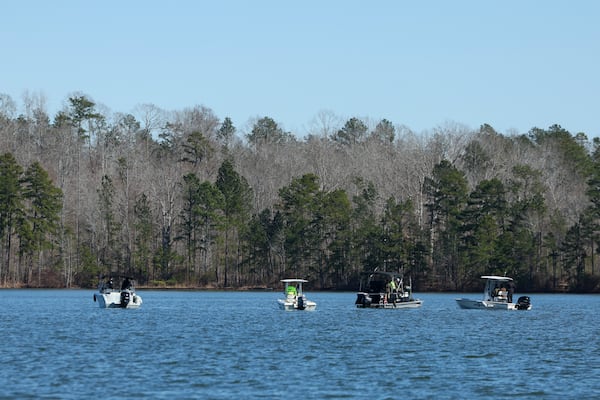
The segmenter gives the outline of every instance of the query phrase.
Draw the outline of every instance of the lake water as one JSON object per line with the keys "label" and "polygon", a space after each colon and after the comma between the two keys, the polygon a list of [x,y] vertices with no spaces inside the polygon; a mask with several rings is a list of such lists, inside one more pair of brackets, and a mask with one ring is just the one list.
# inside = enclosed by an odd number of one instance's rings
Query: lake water
{"label": "lake water", "polygon": [[276,307],[277,292],[224,292],[138,291],[144,302],[139,310],[99,309],[91,290],[0,290],[0,399],[164,398],[199,399],[273,399],[293,396],[298,399],[467,399],[475,398],[562,399],[600,398],[600,295],[531,295],[533,310],[526,312],[460,310],[453,300],[457,297],[479,297],[479,294],[442,294],[420,293],[416,296],[424,300],[423,308],[411,310],[383,310],[355,309],[355,293],[306,293],[319,304],[315,312],[285,312]]}

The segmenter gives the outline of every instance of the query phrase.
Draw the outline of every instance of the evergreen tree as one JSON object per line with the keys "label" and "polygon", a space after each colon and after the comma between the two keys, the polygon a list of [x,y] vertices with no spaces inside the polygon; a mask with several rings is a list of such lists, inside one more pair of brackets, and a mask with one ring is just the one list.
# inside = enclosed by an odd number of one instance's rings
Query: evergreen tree
{"label": "evergreen tree", "polygon": [[221,126],[217,132],[217,137],[219,141],[222,145],[224,149],[228,149],[235,134],[236,130],[235,126],[234,126],[232,121],[229,117],[225,117]]}
{"label": "evergreen tree", "polygon": [[375,204],[378,194],[374,184],[371,182],[366,182],[361,178],[355,178],[354,183],[359,193],[352,197],[353,206],[352,217],[353,232],[352,245],[352,259],[354,268],[364,271],[372,271],[378,268],[384,268],[390,260],[382,257],[381,247],[382,243],[382,236],[381,227],[378,223],[375,213]]}
{"label": "evergreen tree", "polygon": [[[6,284],[11,268],[11,261],[13,237],[17,228],[22,222],[25,214],[25,210],[23,202],[23,196],[20,179],[24,171],[11,153],[5,153],[0,158],[0,249],[3,249],[0,264],[0,283]],[[20,279],[13,275],[12,280],[16,282]]]}
{"label": "evergreen tree", "polygon": [[277,144],[286,142],[292,140],[293,136],[279,127],[277,123],[271,118],[267,117],[263,117],[256,122],[253,127],[251,133],[247,135],[248,142],[255,146],[258,146],[266,144]]}
{"label": "evergreen tree", "polygon": [[269,283],[273,281],[274,277],[278,272],[276,268],[277,263],[276,259],[283,257],[282,244],[283,222],[281,213],[277,212],[272,216],[272,210],[266,209],[253,216],[244,237],[248,255],[247,261],[250,266],[249,272],[254,276],[253,284]]}
{"label": "evergreen tree", "polygon": [[[119,261],[118,252],[116,248],[116,238],[117,224],[114,211],[115,189],[112,180],[108,175],[103,175],[101,183],[101,187],[98,191],[98,202],[100,212],[102,217],[103,229],[102,235],[103,241],[101,248],[100,258],[101,264],[105,265],[109,271],[117,271],[121,266]],[[118,271],[121,272],[129,272],[127,271]]]}
{"label": "evergreen tree", "polygon": [[395,129],[393,125],[390,121],[386,119],[382,119],[377,125],[372,133],[370,137],[377,140],[382,143],[393,143],[395,139]]}
{"label": "evergreen tree", "polygon": [[459,287],[463,289],[477,279],[480,275],[492,273],[496,267],[496,262],[495,258],[497,241],[504,231],[504,226],[507,210],[507,204],[504,186],[500,180],[493,179],[480,182],[475,189],[469,196],[468,203],[461,216],[462,245],[461,250],[463,257]]}
{"label": "evergreen tree", "polygon": [[322,193],[318,197],[320,204],[317,209],[314,225],[320,239],[318,250],[317,262],[309,267],[318,275],[321,287],[332,285],[346,285],[351,271],[348,267],[350,263],[350,252],[351,236],[350,232],[351,206],[345,190],[338,189],[327,193]]}
{"label": "evergreen tree", "polygon": [[386,269],[410,275],[418,280],[425,273],[427,269],[425,261],[426,253],[426,243],[422,239],[422,233],[414,217],[414,208],[413,204],[410,200],[398,201],[393,198],[389,198],[386,202],[385,208],[381,220],[382,239],[380,246],[382,255],[381,258],[385,261]]}
{"label": "evergreen tree", "polygon": [[212,252],[211,250],[217,240],[225,222],[223,215],[222,207],[226,201],[224,196],[217,186],[206,181],[201,183],[198,189],[198,202],[194,211],[197,216],[200,227],[199,237],[197,242],[202,255],[202,266],[201,270],[203,274],[206,274],[209,268],[209,256]]}
{"label": "evergreen tree", "polygon": [[181,236],[177,238],[184,240],[186,247],[186,283],[190,284],[191,272],[196,260],[196,252],[198,247],[197,238],[199,233],[200,221],[200,217],[198,212],[199,202],[199,192],[200,182],[198,178],[193,172],[183,177],[182,200],[182,209],[180,213],[181,225],[180,223]]}
{"label": "evergreen tree", "polygon": [[24,200],[28,203],[27,223],[30,228],[30,237],[31,241],[23,241],[26,247],[22,249],[24,253],[31,257],[37,252],[37,270],[38,286],[41,286],[41,272],[43,264],[43,251],[50,248],[57,233],[59,226],[59,216],[62,204],[62,192],[52,184],[47,172],[43,169],[39,163],[35,162],[26,170],[23,181],[24,184],[23,195]]}
{"label": "evergreen tree", "polygon": [[293,179],[289,185],[279,190],[280,203],[279,207],[284,219],[285,239],[285,245],[287,260],[292,271],[288,272],[282,271],[297,276],[305,276],[308,270],[307,266],[316,261],[315,250],[319,244],[318,230],[313,226],[319,202],[318,197],[320,192],[318,176],[312,174],[306,174],[301,177]]}
{"label": "evergreen tree", "polygon": [[211,155],[214,151],[207,137],[198,131],[193,131],[182,145],[183,152],[184,154],[181,161],[190,163],[196,169],[200,163]]}
{"label": "evergreen tree", "polygon": [[134,226],[135,233],[134,236],[135,250],[134,252],[133,263],[137,276],[144,277],[149,280],[155,279],[155,272],[152,263],[152,242],[154,235],[154,226],[150,203],[146,195],[143,193],[137,197],[134,207],[134,217],[135,221]]}
{"label": "evergreen tree", "polygon": [[[216,184],[223,196],[224,200],[222,207],[224,218],[224,230],[225,236],[224,240],[225,248],[223,278],[223,285],[228,287],[228,275],[231,262],[230,241],[239,239],[238,234],[242,231],[250,216],[252,193],[251,189],[245,178],[236,172],[231,161],[225,160],[219,169]],[[240,261],[237,256],[234,263],[237,269],[240,267]],[[217,282],[219,280],[217,272]]]}
{"label": "evergreen tree", "polygon": [[357,118],[353,117],[346,122],[344,126],[333,135],[332,135],[331,139],[336,142],[346,146],[351,146],[363,142],[366,138],[368,128],[364,122]]}
{"label": "evergreen tree", "polygon": [[443,160],[434,167],[432,177],[425,180],[424,191],[428,198],[427,206],[430,214],[430,232],[433,245],[433,267],[434,273],[443,276],[445,281],[453,282],[456,288],[460,281],[460,265],[459,243],[461,223],[460,216],[465,206],[468,194],[466,177],[447,160]]}
{"label": "evergreen tree", "polygon": [[584,274],[586,254],[584,243],[581,230],[581,225],[577,223],[569,229],[563,242],[561,249],[564,256],[564,263],[570,285],[573,289],[579,289],[583,282],[582,279]]}

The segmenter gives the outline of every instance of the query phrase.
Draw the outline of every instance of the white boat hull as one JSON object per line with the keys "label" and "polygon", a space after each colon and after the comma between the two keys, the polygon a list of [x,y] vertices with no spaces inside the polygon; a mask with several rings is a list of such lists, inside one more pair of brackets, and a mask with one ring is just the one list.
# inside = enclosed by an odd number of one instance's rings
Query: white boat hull
{"label": "white boat hull", "polygon": [[[500,302],[494,301],[476,300],[461,298],[456,300],[458,306],[463,309],[475,309],[498,310],[521,310],[516,303]],[[532,306],[530,306],[525,310],[530,310]]]}
{"label": "white boat hull", "polygon": [[299,308],[298,302],[296,300],[282,299],[278,299],[278,303],[281,309],[288,311],[312,311],[316,309],[316,303],[307,299],[304,303],[304,308]]}
{"label": "white boat hull", "polygon": [[129,295],[130,301],[126,304],[121,304],[121,291],[108,291],[110,292],[95,293],[93,298],[95,302],[97,302],[100,308],[121,308],[134,309],[139,308],[142,304],[142,298],[138,295],[133,292],[129,292],[130,296]]}

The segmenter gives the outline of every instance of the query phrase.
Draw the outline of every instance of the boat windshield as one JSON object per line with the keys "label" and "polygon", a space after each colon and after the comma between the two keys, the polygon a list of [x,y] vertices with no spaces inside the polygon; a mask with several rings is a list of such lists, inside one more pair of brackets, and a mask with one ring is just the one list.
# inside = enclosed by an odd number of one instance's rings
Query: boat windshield
{"label": "boat windshield", "polygon": [[302,296],[303,292],[302,284],[309,281],[301,279],[284,279],[280,281],[284,283],[284,294],[287,296]]}

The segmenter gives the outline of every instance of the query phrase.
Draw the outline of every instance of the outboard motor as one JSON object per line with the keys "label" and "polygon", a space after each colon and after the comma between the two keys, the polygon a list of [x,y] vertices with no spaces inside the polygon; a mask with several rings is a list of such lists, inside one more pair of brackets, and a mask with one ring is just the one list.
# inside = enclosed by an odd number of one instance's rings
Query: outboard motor
{"label": "outboard motor", "polygon": [[358,293],[357,298],[355,302],[356,305],[359,305],[366,308],[370,307],[372,302],[372,298],[366,293]]}
{"label": "outboard motor", "polygon": [[530,298],[527,296],[521,296],[520,298],[519,296],[516,306],[517,310],[528,310],[531,306]]}
{"label": "outboard motor", "polygon": [[304,296],[298,296],[297,302],[299,311],[300,310],[304,310],[305,308],[305,300]]}
{"label": "outboard motor", "polygon": [[128,291],[122,291],[120,295],[120,307],[122,308],[126,308],[130,301],[130,292]]}

